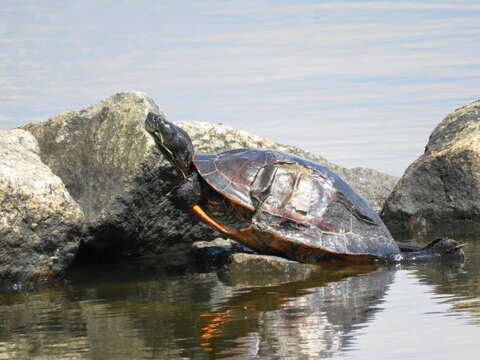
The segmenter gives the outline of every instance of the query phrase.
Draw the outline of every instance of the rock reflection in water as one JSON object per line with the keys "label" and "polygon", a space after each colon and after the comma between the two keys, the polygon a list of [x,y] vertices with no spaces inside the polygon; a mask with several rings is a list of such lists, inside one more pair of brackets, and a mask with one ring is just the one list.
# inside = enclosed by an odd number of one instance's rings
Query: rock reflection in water
{"label": "rock reflection in water", "polygon": [[[386,335],[379,324],[394,316],[402,318],[405,308],[439,309],[435,305],[437,296],[449,304],[441,309],[450,309],[458,317],[478,321],[478,302],[479,256],[467,263],[463,271],[443,266],[439,269],[413,266],[409,270],[368,267],[351,269],[339,268],[318,269],[292,276],[277,276],[245,270],[243,275],[223,273],[220,278],[215,272],[202,273],[185,269],[165,270],[157,259],[84,268],[70,276],[68,285],[27,293],[0,294],[0,359],[72,358],[79,359],[193,359],[228,358],[236,359],[273,358],[301,359],[344,356],[346,352],[372,350],[372,344],[388,344],[392,337],[409,342],[410,322],[403,324],[404,333],[383,323],[389,330]],[[431,331],[428,321],[438,319],[433,325],[440,329],[445,320],[427,315],[422,316],[424,327],[416,330],[426,335]],[[457,334],[450,334],[456,342],[472,333],[471,328],[463,328],[461,321],[455,321]],[[414,349],[421,359],[432,353],[421,353],[422,346]],[[406,286],[401,285],[405,274],[413,274]],[[419,290],[414,298],[409,294],[416,283]],[[411,322],[417,320],[415,311],[410,311]],[[400,301],[403,307],[395,307],[395,301]]]}
{"label": "rock reflection in water", "polygon": [[472,323],[480,326],[480,239],[476,238],[465,238],[466,242],[466,248],[465,250],[468,255],[464,264],[432,264],[429,266],[415,267],[414,269],[419,282],[434,287],[436,295],[442,298],[451,305],[450,311],[467,318]]}
{"label": "rock reflection in water", "polygon": [[351,330],[356,327],[364,326],[379,308],[380,303],[389,285],[394,279],[394,270],[383,269],[372,272],[372,268],[356,269],[344,269],[340,272],[328,271],[314,273],[309,279],[271,287],[262,287],[237,289],[234,295],[224,303],[214,312],[200,315],[206,323],[201,327],[199,336],[204,341],[199,345],[206,351],[211,352],[218,357],[229,357],[249,354],[253,356],[278,356],[282,358],[318,358],[331,357],[351,341]]}
{"label": "rock reflection in water", "polygon": [[193,272],[167,273],[154,262],[143,261],[135,264],[110,264],[107,268],[91,267],[71,276],[70,285],[31,293],[7,294],[0,295],[0,316],[2,320],[0,331],[0,358],[70,358],[161,359],[200,358],[258,355],[299,356],[327,356],[338,351],[349,339],[349,331],[356,324],[365,323],[374,312],[393,276],[391,271],[375,271],[371,267],[363,269],[334,269],[315,272],[300,280],[289,282],[275,277],[261,285],[252,273],[253,287],[242,281],[240,285],[219,281],[216,273],[199,273]]}

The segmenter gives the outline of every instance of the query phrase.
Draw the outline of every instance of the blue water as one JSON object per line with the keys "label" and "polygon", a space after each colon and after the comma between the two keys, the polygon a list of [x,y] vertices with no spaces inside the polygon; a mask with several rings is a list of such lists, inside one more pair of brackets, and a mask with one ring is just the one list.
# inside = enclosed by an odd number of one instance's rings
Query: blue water
{"label": "blue water", "polygon": [[360,1],[256,0],[228,1],[218,0],[169,2],[148,0],[138,1],[125,0],[68,2],[25,0],[1,4],[0,16],[0,128],[7,129],[27,122],[43,120],[62,112],[81,109],[119,91],[138,90],[148,93],[173,120],[189,120],[218,122],[281,142],[306,148],[342,165],[367,167],[400,176],[408,165],[421,154],[432,130],[448,113],[479,98],[478,83],[480,76],[480,6],[476,0],[448,1]]}
{"label": "blue water", "polygon": [[68,358],[73,359],[291,359],[347,358],[352,359],[430,359],[477,358],[480,332],[480,248],[476,242],[468,242],[466,247],[467,257],[465,264],[419,265],[385,267],[319,268],[309,275],[287,276],[281,273],[264,276],[248,269],[240,273],[206,272],[188,268],[166,268],[158,258],[76,268],[69,273],[65,284],[34,291],[0,294],[0,359]]}

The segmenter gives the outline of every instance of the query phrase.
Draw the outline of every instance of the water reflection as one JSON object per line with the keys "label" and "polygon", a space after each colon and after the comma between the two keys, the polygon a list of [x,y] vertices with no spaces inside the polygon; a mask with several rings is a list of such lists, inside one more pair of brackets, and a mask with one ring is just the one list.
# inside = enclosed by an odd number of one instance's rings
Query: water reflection
{"label": "water reflection", "polygon": [[[262,285],[253,273],[251,285],[245,281],[235,283],[228,274],[204,273],[182,269],[166,270],[155,259],[80,269],[71,275],[67,285],[35,292],[0,294],[0,359],[66,358],[87,359],[97,358],[144,359],[270,358],[274,357],[298,359],[340,357],[349,351],[361,351],[364,342],[370,344],[364,348],[372,349],[372,344],[386,344],[381,323],[390,316],[402,317],[404,307],[397,309],[396,301],[409,308],[439,309],[433,305],[439,301],[448,305],[441,310],[477,323],[480,318],[479,257],[475,255],[462,269],[457,266],[390,268],[340,268],[318,269],[305,278],[294,281],[265,280]],[[389,338],[397,336],[403,343],[408,335],[396,333],[397,329],[388,329]],[[462,329],[456,337],[474,333],[456,320],[457,328]],[[423,331],[430,332],[429,326],[439,326],[436,322],[426,322]],[[414,297],[410,296],[412,287],[423,289]],[[437,319],[427,314],[427,320]],[[403,285],[406,275],[409,281]],[[421,349],[414,350],[421,355]]]}
{"label": "water reflection", "polygon": [[309,279],[270,287],[245,288],[239,289],[214,312],[201,315],[206,321],[199,334],[204,341],[201,345],[203,350],[212,352],[217,357],[237,356],[246,352],[253,356],[268,356],[317,358],[329,356],[339,351],[349,339],[349,333],[352,328],[367,323],[378,309],[382,298],[394,277],[394,271],[385,269],[372,271],[372,268],[357,269],[325,270],[312,274]]}
{"label": "water reflection", "polygon": [[432,286],[437,298],[440,298],[442,302],[450,305],[450,311],[468,318],[470,323],[480,325],[480,242],[471,240],[466,245],[467,257],[465,263],[460,268],[458,265],[438,264],[435,266],[426,266],[414,268],[414,272],[420,283]]}

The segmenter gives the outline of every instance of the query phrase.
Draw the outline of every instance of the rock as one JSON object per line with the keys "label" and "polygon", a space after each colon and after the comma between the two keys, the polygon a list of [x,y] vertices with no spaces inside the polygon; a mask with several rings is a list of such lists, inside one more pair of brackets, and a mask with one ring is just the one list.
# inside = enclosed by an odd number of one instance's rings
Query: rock
{"label": "rock", "polygon": [[303,280],[307,279],[315,269],[320,269],[315,265],[305,264],[285,259],[277,256],[253,254],[238,252],[231,255],[228,261],[221,270],[219,274],[222,281],[228,284],[238,286],[266,286],[277,285],[282,283]]}
{"label": "rock", "polygon": [[399,239],[415,237],[429,239],[441,236],[452,236],[465,235],[477,233],[480,229],[480,100],[476,101],[449,114],[435,129],[431,135],[423,155],[410,165],[396,186],[386,202],[381,215],[388,228]]}
{"label": "rock", "polygon": [[[340,168],[337,164],[335,172],[339,175],[359,194],[364,198],[374,211],[378,213],[381,211],[387,198],[390,194],[398,180],[397,177],[386,174],[367,168],[356,167],[352,169]],[[331,167],[332,171],[336,167]]]}
{"label": "rock", "polygon": [[63,272],[74,259],[80,242],[83,214],[77,203],[73,200],[59,177],[54,175],[50,169],[40,159],[37,141],[29,132],[22,130],[0,131],[0,280],[10,282],[48,279]]}
{"label": "rock", "polygon": [[[160,254],[168,250],[178,254],[186,253],[193,242],[214,239],[218,234],[191,216],[175,208],[169,200],[168,193],[178,181],[174,170],[158,151],[152,139],[143,128],[148,111],[159,113],[161,109],[143,93],[131,92],[116,94],[84,110],[74,111],[59,115],[44,122],[28,124],[21,128],[31,132],[38,140],[41,158],[64,183],[67,189],[83,210],[88,233],[80,252],[80,258],[89,259],[101,256]],[[271,148],[290,152],[327,165],[349,182],[374,208],[379,209],[397,178],[366,169],[345,169],[330,163],[317,155],[291,146],[283,145],[218,124],[193,122],[178,122],[190,135],[197,151],[212,153],[240,147],[254,147]]]}
{"label": "rock", "polygon": [[254,251],[230,239],[217,238],[211,241],[198,241],[192,244],[191,253],[190,251],[191,262],[204,269],[209,270],[213,268],[218,268],[224,265],[230,261],[230,256],[235,253],[240,252],[253,254]]}
{"label": "rock", "polygon": [[167,249],[176,254],[186,254],[192,242],[214,236],[212,230],[173,206],[166,195],[178,181],[175,172],[155,147],[153,140],[144,129],[144,122],[148,112],[161,112],[153,100],[141,93],[132,92],[116,94],[86,109],[61,114],[44,122],[28,124],[21,128],[31,132],[38,140],[41,158],[64,183],[67,189],[83,210],[87,234],[79,253],[79,261],[97,261],[103,257],[152,254],[161,254]]}

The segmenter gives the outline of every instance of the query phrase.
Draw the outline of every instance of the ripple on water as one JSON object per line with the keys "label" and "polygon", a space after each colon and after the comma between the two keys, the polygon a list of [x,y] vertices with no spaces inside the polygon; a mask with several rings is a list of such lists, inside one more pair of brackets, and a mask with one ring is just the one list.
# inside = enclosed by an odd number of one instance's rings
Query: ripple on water
{"label": "ripple on water", "polygon": [[350,269],[346,268],[322,268],[307,277],[294,281],[268,281],[267,275],[261,283],[254,273],[238,282],[223,282],[215,272],[203,273],[186,270],[172,273],[160,269],[151,271],[151,265],[125,263],[93,268],[70,277],[68,285],[26,293],[0,294],[0,358],[68,358],[87,359],[96,358],[135,359],[228,358],[262,358],[303,359],[336,357],[341,358],[370,359],[382,354],[382,359],[467,357],[477,353],[477,340],[480,336],[480,259],[478,252],[468,253],[468,261],[462,266],[404,266],[389,268]]}

